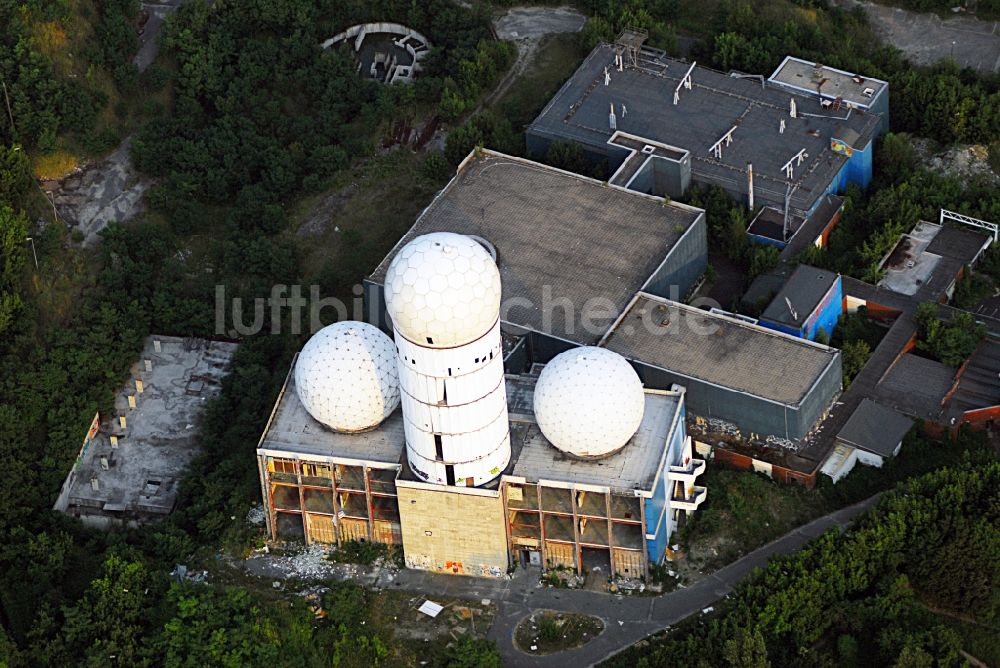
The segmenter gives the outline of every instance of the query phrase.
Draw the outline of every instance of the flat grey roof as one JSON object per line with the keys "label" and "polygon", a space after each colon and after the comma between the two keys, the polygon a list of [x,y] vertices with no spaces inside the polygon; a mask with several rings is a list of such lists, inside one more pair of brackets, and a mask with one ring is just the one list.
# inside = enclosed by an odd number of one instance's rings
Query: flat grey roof
{"label": "flat grey roof", "polygon": [[[690,150],[692,178],[743,192],[747,189],[746,164],[753,163],[755,194],[772,202],[783,202],[788,181],[781,167],[804,148],[809,157],[794,169],[793,180],[798,186],[791,198],[792,209],[807,210],[822,195],[848,158],[829,149],[831,138],[843,139],[850,129],[859,136],[857,148],[864,148],[874,135],[880,117],[860,111],[832,112],[821,107],[817,96],[805,96],[745,78],[737,78],[700,66],[692,73],[692,89],[680,88],[678,105],[673,105],[673,93],[691,65],[644,51],[640,69],[628,66],[620,73],[614,66],[614,48],[606,43],[596,47],[533,122],[528,132],[555,138],[562,138],[602,147],[613,133],[609,123],[610,108],[615,105],[617,130]],[[709,149],[735,125],[731,144],[723,147],[721,160],[717,160]],[[794,98],[800,113],[798,118],[790,118],[790,102]],[[604,67],[610,71],[610,85],[604,86]],[[840,118],[813,118],[805,114],[834,115]],[[782,119],[786,126],[784,133],[778,131]]]}
{"label": "flat grey roof", "polygon": [[951,397],[947,407],[949,417],[960,417],[966,411],[980,409],[1000,405],[1000,383],[997,375],[1000,370],[1000,339],[989,335],[979,345],[966,362],[965,369],[959,381],[957,390]]}
{"label": "flat grey roof", "polygon": [[[819,89],[823,96],[832,99],[840,97],[845,101],[866,109],[888,85],[885,81],[864,77],[834,68],[788,56],[777,68],[768,80],[802,89],[805,93],[814,93]],[[822,72],[818,80],[813,74],[818,68]],[[866,89],[872,89],[872,95],[865,95]],[[822,88],[818,86],[822,81]]]}
{"label": "flat grey roof", "polygon": [[[761,315],[761,319],[798,328],[802,325],[820,303],[836,281],[838,275],[832,271],[799,264],[784,285]],[[791,303],[795,311],[794,315],[789,311],[786,299]]]}
{"label": "flat grey roof", "polygon": [[606,337],[602,345],[630,359],[724,388],[760,397],[786,405],[798,405],[839,354],[838,350],[768,329],[642,293]]}
{"label": "flat grey roof", "polygon": [[955,370],[939,362],[910,353],[906,353],[893,365],[878,384],[876,390],[878,397],[898,410],[923,418],[935,419],[942,413],[942,401],[954,383]]}
{"label": "flat grey roof", "polygon": [[751,308],[764,308],[784,286],[792,272],[794,267],[786,263],[781,263],[769,272],[758,275],[751,283],[741,298],[741,304]]}
{"label": "flat grey roof", "polygon": [[927,248],[927,252],[955,259],[965,264],[970,264],[990,242],[990,237],[986,233],[967,228],[962,228],[945,225],[940,230],[931,240]]}
{"label": "flat grey roof", "polygon": [[[501,316],[505,322],[572,341],[595,343],[667,256],[678,240],[703,214],[701,210],[630,191],[522,159],[486,151],[471,157],[368,278],[382,285],[389,265],[399,249],[414,237],[431,232],[444,231],[480,236],[495,245],[502,282],[504,308]],[[557,304],[566,299],[572,308],[557,307],[549,309],[549,317],[543,317],[543,304]],[[593,316],[590,327],[584,325],[587,313]],[[607,309],[595,306],[602,301]]]}
{"label": "flat grey roof", "polygon": [[[535,481],[539,479],[604,486],[621,491],[650,490],[665,447],[669,430],[680,405],[678,394],[646,391],[646,409],[638,432],[622,451],[601,460],[580,460],[567,457],[548,442],[538,428],[533,411],[533,393],[537,376],[519,376],[507,375],[506,385],[510,418],[513,459],[506,472]],[[270,423],[257,448],[305,458],[318,457],[393,465],[404,462],[405,446],[402,412],[399,408],[375,429],[360,433],[337,433],[322,426],[309,415],[295,393],[294,374],[289,374]],[[412,479],[407,470],[401,477]]]}
{"label": "flat grey roof", "polygon": [[512,428],[512,440],[516,436],[522,440],[522,449],[511,474],[535,482],[542,480],[559,481],[605,486],[618,491],[651,490],[665,450],[670,427],[680,407],[680,395],[647,390],[645,396],[645,411],[638,431],[622,450],[605,458],[594,460],[580,460],[566,455],[551,445],[541,432],[535,421],[533,410],[533,395],[536,378],[528,376],[507,377],[507,389]]}
{"label": "flat grey roof", "polygon": [[838,440],[847,444],[884,457],[889,457],[893,455],[896,447],[913,425],[913,420],[900,414],[865,397],[837,435]]}
{"label": "flat grey roof", "polygon": [[[207,401],[218,393],[238,344],[167,336],[146,337],[141,357],[131,368],[129,379],[114,399],[114,412],[101,416],[100,428],[75,464],[68,478],[68,495],[56,509],[84,516],[141,518],[146,514],[167,514],[173,509],[179,481],[191,460],[200,452],[199,426]],[[136,380],[142,381],[143,391],[137,392]],[[119,438],[117,447],[111,444],[111,435]],[[130,408],[129,397],[134,397],[136,408]],[[125,416],[125,428],[120,425],[119,416]],[[103,466],[102,459],[107,459],[108,467]],[[91,485],[96,478],[98,490]]]}
{"label": "flat grey roof", "polygon": [[973,230],[941,225],[919,220],[910,233],[902,235],[896,245],[883,261],[885,275],[878,285],[895,292],[912,296],[925,301],[937,301],[954,281],[964,266],[972,263],[989,242],[988,235]]}
{"label": "flat grey roof", "polygon": [[[311,416],[300,401],[295,389],[294,373],[290,370],[270,421],[258,445],[258,449],[285,451],[294,454],[309,455],[394,465],[399,463],[401,452],[405,444],[402,413],[399,408],[376,428],[363,433],[339,433],[325,427]],[[293,371],[297,355],[290,366]]]}

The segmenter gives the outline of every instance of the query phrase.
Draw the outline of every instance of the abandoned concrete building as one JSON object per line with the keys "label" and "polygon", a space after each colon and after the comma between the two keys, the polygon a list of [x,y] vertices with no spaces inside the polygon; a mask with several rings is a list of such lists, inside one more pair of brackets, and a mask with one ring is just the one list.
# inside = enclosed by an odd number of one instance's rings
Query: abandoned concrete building
{"label": "abandoned concrete building", "polygon": [[[704,211],[503,154],[483,151],[466,159],[456,175],[364,284],[370,322],[388,330],[383,287],[387,270],[398,249],[415,236],[440,231],[473,235],[488,241],[495,250],[504,286],[504,307],[500,315],[507,373],[520,374],[572,347],[598,345],[610,348],[630,359],[648,388],[668,390],[676,383],[686,388],[686,406],[691,415],[730,433],[794,440],[804,437],[824,415],[840,391],[841,364],[838,350],[791,339],[768,328],[681,305],[707,265]],[[781,361],[772,380],[756,361],[764,358]],[[713,336],[701,336],[702,326],[712,328]],[[661,325],[672,317],[681,328]]]}
{"label": "abandoned concrete building", "polygon": [[840,203],[835,196],[852,183],[865,187],[871,180],[873,142],[888,124],[888,83],[788,57],[769,78],[759,74],[727,73],[669,58],[662,51],[645,46],[645,32],[626,29],[614,44],[599,44],[525,131],[529,154],[543,157],[554,141],[578,143],[590,161],[609,164],[610,182],[643,192],[678,198],[685,196],[689,184],[718,185],[751,209],[761,205],[779,224],[757,223],[754,236],[784,248],[801,230],[808,243],[824,243]]}
{"label": "abandoned concrete building", "polygon": [[140,360],[130,370],[130,379],[115,399],[114,412],[109,415],[95,415],[76,460],[64,483],[54,509],[79,518],[88,525],[104,529],[119,523],[133,525],[163,517],[173,511],[179,481],[191,461],[200,452],[197,443],[199,422],[207,401],[218,393],[237,344],[188,338],[153,336],[146,339]]}
{"label": "abandoned concrete building", "polygon": [[[299,355],[257,449],[270,535],[332,544],[357,538],[401,545],[408,565],[455,573],[497,575],[519,561],[583,568],[602,563],[619,576],[641,574],[664,557],[672,533],[708,492],[697,484],[710,439],[698,444],[686,433],[756,436],[779,444],[803,437],[825,415],[841,390],[840,354],[832,348],[724,315],[680,304],[704,271],[707,251],[702,210],[487,150],[477,150],[464,161],[454,176],[364,284],[369,323],[340,323],[355,331],[316,334]],[[371,380],[350,396],[372,396],[364,430],[341,419],[329,407],[357,400],[346,397],[317,406],[311,396],[336,394],[339,365],[304,363],[303,358],[343,358],[340,343],[321,355],[312,349],[326,340],[365,340],[368,352],[359,362]],[[547,381],[577,355],[584,357],[569,378],[592,378],[589,393],[570,380],[556,393]],[[439,252],[435,239],[457,255],[443,264],[461,275],[425,274],[423,260]],[[419,293],[452,286],[461,295],[469,283],[475,299]],[[571,419],[549,419],[582,404],[582,395],[597,400]],[[315,367],[330,370],[315,380],[300,370]],[[588,425],[565,437],[558,425]],[[782,361],[769,370],[756,362],[763,358]],[[417,305],[413,311],[398,306],[404,297]],[[621,390],[607,389],[620,371]],[[564,405],[550,397],[577,397]]]}
{"label": "abandoned concrete building", "polygon": [[434,232],[407,238],[385,272],[386,307],[392,323],[393,339],[369,324],[349,321],[330,325],[313,336],[296,359],[256,451],[271,538],[332,544],[362,539],[401,546],[408,567],[458,574],[501,577],[515,563],[602,570],[613,577],[646,577],[650,564],[660,564],[678,524],[704,501],[707,491],[695,484],[706,463],[692,457],[692,443],[685,430],[684,388],[644,389],[634,369],[617,353],[591,346],[575,347],[555,356],[543,369],[515,375],[505,374],[500,316],[501,274],[488,241],[450,232]]}

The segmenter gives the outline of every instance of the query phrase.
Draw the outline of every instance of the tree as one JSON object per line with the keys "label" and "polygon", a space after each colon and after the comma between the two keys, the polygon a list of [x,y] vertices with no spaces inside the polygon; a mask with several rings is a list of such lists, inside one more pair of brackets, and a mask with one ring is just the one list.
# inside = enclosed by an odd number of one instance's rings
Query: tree
{"label": "tree", "polygon": [[868,343],[863,340],[856,340],[845,343],[842,349],[842,367],[844,383],[845,390],[857,375],[864,367],[871,355],[872,350]]}
{"label": "tree", "polygon": [[740,629],[734,638],[726,641],[724,646],[723,655],[727,666],[734,668],[770,668],[771,664],[768,659],[767,650],[764,638],[759,629],[755,627],[751,630]]}
{"label": "tree", "polygon": [[0,205],[0,335],[8,328],[23,303],[19,288],[21,281],[21,273],[25,262],[27,227],[27,220],[23,214],[16,214],[10,207]]}
{"label": "tree", "polygon": [[495,643],[491,641],[472,638],[463,635],[449,645],[445,655],[445,665],[449,668],[501,668],[502,664],[500,656]]}
{"label": "tree", "polygon": [[937,313],[937,305],[930,303],[922,303],[917,309],[914,316],[920,337],[917,345],[920,350],[928,353],[944,364],[957,368],[973,353],[981,340],[985,337],[987,330],[985,325],[977,324],[972,314],[965,312],[956,313],[948,322],[940,320]]}
{"label": "tree", "polygon": [[545,163],[554,167],[579,174],[586,172],[586,164],[583,153],[583,149],[578,143],[560,140],[556,140],[549,144],[545,157]]}
{"label": "tree", "polygon": [[7,206],[17,208],[23,203],[24,197],[31,187],[33,183],[28,155],[19,145],[4,146],[0,145],[0,207]]}
{"label": "tree", "polygon": [[[780,253],[777,247],[768,245],[753,244],[750,251],[749,276],[751,279],[771,271],[777,267],[780,259]],[[735,228],[732,234],[736,234]],[[745,231],[743,237],[745,240]]]}
{"label": "tree", "polygon": [[105,561],[103,577],[92,582],[86,595],[74,608],[66,610],[66,623],[60,636],[73,657],[87,657],[82,664],[92,666],[141,664],[143,638],[150,622],[149,610],[157,594],[151,587],[151,582],[144,564],[112,555]]}
{"label": "tree", "polygon": [[[741,261],[746,255],[748,248],[746,212],[743,207],[738,206],[734,205],[729,209],[725,231],[725,245],[727,257],[735,261]],[[778,253],[775,247],[773,253],[763,250],[758,253],[759,267],[763,267],[769,262],[769,258],[776,258]],[[754,249],[761,248],[755,246]]]}

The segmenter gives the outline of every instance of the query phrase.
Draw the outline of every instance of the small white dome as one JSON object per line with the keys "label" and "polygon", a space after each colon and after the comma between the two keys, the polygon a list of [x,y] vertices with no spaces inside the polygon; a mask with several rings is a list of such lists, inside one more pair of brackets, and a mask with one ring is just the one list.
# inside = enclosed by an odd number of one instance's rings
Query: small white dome
{"label": "small white dome", "polygon": [[476,340],[489,331],[499,317],[501,290],[500,274],[493,259],[480,243],[467,236],[445,232],[438,232],[415,237],[400,250],[389,266],[385,281],[386,308],[395,328],[406,338],[416,344],[434,348],[453,347]]}
{"label": "small white dome", "polygon": [[595,458],[614,453],[624,447],[639,428],[643,415],[645,402],[642,384],[637,374],[624,357],[606,349],[594,347],[579,347],[561,353],[545,365],[534,388],[535,418],[544,436],[559,450],[580,458]]}
{"label": "small white dome", "polygon": [[400,403],[400,393],[395,348],[391,338],[375,327],[364,322],[344,321],[327,326],[311,337],[298,356],[294,373],[296,392],[301,402],[312,417],[329,428],[341,432],[359,432],[375,427],[393,412]]}

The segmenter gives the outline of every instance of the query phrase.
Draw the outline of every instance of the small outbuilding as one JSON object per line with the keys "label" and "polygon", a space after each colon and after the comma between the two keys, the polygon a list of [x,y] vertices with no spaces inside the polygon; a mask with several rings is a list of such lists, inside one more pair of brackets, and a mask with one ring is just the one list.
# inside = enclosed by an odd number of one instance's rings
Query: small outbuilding
{"label": "small outbuilding", "polygon": [[815,340],[822,329],[829,338],[843,310],[843,293],[840,275],[835,272],[799,264],[788,280],[761,315],[759,323],[763,326],[802,338]]}
{"label": "small outbuilding", "polygon": [[822,472],[832,478],[835,483],[850,472],[857,462],[867,465],[881,468],[886,459],[896,456],[900,451],[903,439],[913,426],[913,420],[893,410],[866,398],[861,403],[838,434],[835,447],[822,467]]}

